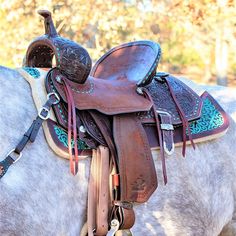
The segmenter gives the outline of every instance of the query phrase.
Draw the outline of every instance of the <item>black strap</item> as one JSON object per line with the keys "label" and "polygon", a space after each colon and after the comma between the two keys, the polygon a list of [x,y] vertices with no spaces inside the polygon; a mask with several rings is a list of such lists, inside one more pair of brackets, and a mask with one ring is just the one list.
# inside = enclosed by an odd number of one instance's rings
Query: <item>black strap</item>
{"label": "black strap", "polygon": [[[43,121],[49,118],[49,114],[51,107],[59,102],[59,97],[54,93],[50,93],[52,94],[48,94],[48,99],[47,101],[41,109],[38,114],[38,115],[22,138],[18,144],[13,150],[9,152],[4,160],[0,162],[0,179],[5,175],[9,167],[13,164],[18,160],[19,160],[22,155],[22,153],[21,153],[29,141],[32,143],[34,142],[41,126],[42,126]],[[15,159],[14,156],[18,156]]]}

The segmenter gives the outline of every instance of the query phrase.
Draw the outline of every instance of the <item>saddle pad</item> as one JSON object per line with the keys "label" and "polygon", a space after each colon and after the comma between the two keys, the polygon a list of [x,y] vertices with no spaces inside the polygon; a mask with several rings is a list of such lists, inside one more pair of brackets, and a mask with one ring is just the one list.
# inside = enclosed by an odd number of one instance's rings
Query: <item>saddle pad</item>
{"label": "saddle pad", "polygon": [[[48,72],[49,68],[44,69],[40,68],[25,67],[21,68],[16,69],[29,84],[30,84],[32,95],[37,111],[44,105],[47,98],[47,93],[45,87],[45,79]],[[59,156],[63,158],[69,159],[68,148],[67,132],[59,126],[57,125],[55,115],[52,109],[50,112],[50,119],[46,120],[46,122],[43,122],[43,129],[47,142],[52,150]],[[78,147],[80,152],[79,154],[80,158],[84,158],[92,155],[92,150],[86,145],[84,141],[78,139]],[[74,141],[72,139],[72,147]]]}
{"label": "saddle pad", "polygon": [[[208,92],[204,92],[201,96],[203,101],[202,114],[201,118],[197,120],[190,123],[190,128],[192,135],[192,137],[195,143],[205,142],[222,136],[226,133],[229,126],[229,119],[226,113],[216,101]],[[51,120],[48,120],[47,123],[50,139],[50,146],[54,145],[53,148],[56,152],[65,157],[68,158],[68,148],[67,131],[61,127],[55,122]],[[159,143],[157,138],[156,127],[150,124],[143,124],[144,128],[146,132],[151,149],[154,150],[159,149]],[[182,126],[180,126],[175,128],[174,133],[174,140],[175,146],[182,146]],[[79,146],[83,151],[82,155],[89,155],[91,151],[89,147],[81,140],[79,140]],[[189,140],[188,135],[186,140]],[[191,144],[188,141],[187,144]]]}
{"label": "saddle pad", "polygon": [[141,85],[149,83],[155,73],[161,54],[161,50],[159,44],[151,41],[136,41],[134,42],[126,43],[119,46],[115,47],[102,56],[95,64],[92,69],[90,75],[97,78],[108,80],[118,80],[125,77],[128,81],[134,81],[137,85]]}
{"label": "saddle pad", "polygon": [[[137,87],[135,83],[121,78],[118,80],[113,81],[109,80],[99,80],[94,78],[90,76],[84,84],[78,84],[71,81],[67,80],[67,82],[72,89],[72,95],[75,102],[76,108],[80,110],[86,110],[93,109],[107,115],[112,115],[125,113],[129,113],[141,111],[148,111],[152,108],[152,103],[147,99],[140,95],[136,92],[136,87]],[[51,77],[46,81],[46,89],[49,93],[53,90],[52,85],[60,95],[65,102],[67,102],[66,96],[61,82],[58,82],[62,76],[58,70],[54,70]]]}

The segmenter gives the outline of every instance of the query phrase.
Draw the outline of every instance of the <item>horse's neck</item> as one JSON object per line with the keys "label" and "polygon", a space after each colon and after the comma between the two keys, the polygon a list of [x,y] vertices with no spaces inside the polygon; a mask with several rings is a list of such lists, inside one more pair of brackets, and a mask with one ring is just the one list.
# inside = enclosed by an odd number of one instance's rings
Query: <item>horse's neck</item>
{"label": "horse's neck", "polygon": [[[68,215],[64,213],[70,208],[70,214],[75,221],[71,220],[68,224],[68,232],[72,230],[79,232],[84,222],[84,217],[86,209],[87,189],[90,162],[90,158],[85,159],[80,161],[79,166],[79,173],[75,176],[70,175],[69,164],[67,160],[60,158],[53,153],[46,142],[42,129],[41,128],[34,143],[29,143],[23,151],[21,159],[9,169],[6,175],[1,179],[1,183],[8,187],[1,194],[2,198],[14,203],[14,199],[19,197],[18,194],[20,194],[21,201],[25,202],[26,206],[22,212],[22,217],[29,217],[27,221],[31,222],[31,213],[26,209],[34,209],[34,205],[39,202],[43,203],[43,209],[38,209],[34,227],[37,226],[37,219],[47,218],[47,216],[51,214],[50,209],[55,209],[53,216],[59,218],[66,223]],[[29,85],[19,74],[12,70],[0,68],[0,81],[1,85],[0,100],[0,144],[1,142],[0,158],[3,159],[8,152],[16,146],[37,115],[36,109],[33,102]],[[9,206],[4,208],[2,214],[12,211],[11,204],[6,204]],[[45,227],[52,227],[53,218],[46,223]],[[17,190],[9,196],[8,188]],[[65,232],[58,226],[54,226],[60,228],[51,230],[56,230],[59,232]],[[55,201],[55,196],[58,199]],[[68,203],[67,199],[71,201]]]}

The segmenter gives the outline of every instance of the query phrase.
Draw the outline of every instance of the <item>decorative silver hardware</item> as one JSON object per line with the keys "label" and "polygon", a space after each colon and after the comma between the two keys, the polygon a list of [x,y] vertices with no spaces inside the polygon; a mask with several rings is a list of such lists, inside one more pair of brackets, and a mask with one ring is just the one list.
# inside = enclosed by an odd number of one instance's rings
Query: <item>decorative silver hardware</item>
{"label": "decorative silver hardware", "polygon": [[56,78],[55,78],[58,83],[62,84],[62,81],[60,75],[57,75]]}
{"label": "decorative silver hardware", "polygon": [[173,131],[174,129],[173,125],[169,124],[160,124],[160,126],[162,130]]}
{"label": "decorative silver hardware", "polygon": [[117,219],[113,219],[111,222],[110,227],[111,227],[107,234],[107,236],[114,236],[115,234],[119,229],[120,224],[118,220]]}
{"label": "decorative silver hardware", "polygon": [[87,132],[86,131],[85,127],[82,125],[79,127],[79,131],[83,133]]}
{"label": "decorative silver hardware", "polygon": [[60,102],[60,98],[58,94],[54,92],[50,92],[52,93],[48,93],[47,96],[47,100],[49,100],[51,96],[55,96],[56,100],[53,104],[54,105],[58,104]]}
{"label": "decorative silver hardware", "polygon": [[[15,152],[15,149],[13,149],[6,155],[9,156],[13,159],[13,163],[16,163],[22,156],[22,152],[19,153],[19,154]],[[14,152],[15,156],[16,154],[17,156],[15,159],[11,156]]]}
{"label": "decorative silver hardware", "polygon": [[175,145],[173,141],[171,145],[172,146],[171,150],[168,149],[165,141],[163,142],[164,148],[164,150],[167,155],[172,155],[173,154],[175,149]]}
{"label": "decorative silver hardware", "polygon": [[[45,107],[43,107],[39,110],[38,115],[42,120],[47,120],[50,116],[49,109]],[[46,116],[44,116],[40,113],[45,112],[46,112]]]}
{"label": "decorative silver hardware", "polygon": [[143,95],[143,91],[141,87],[137,87],[136,91],[139,95]]}

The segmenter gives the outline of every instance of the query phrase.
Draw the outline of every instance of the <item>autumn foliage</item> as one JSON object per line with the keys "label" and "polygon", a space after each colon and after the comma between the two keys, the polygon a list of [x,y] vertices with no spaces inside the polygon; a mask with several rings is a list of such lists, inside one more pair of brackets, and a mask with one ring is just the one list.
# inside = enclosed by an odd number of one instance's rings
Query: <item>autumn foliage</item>
{"label": "autumn foliage", "polygon": [[142,39],[149,39],[160,43],[163,54],[159,68],[174,73],[183,74],[203,82],[216,81],[222,84],[228,76],[233,84],[236,73],[236,56],[235,52],[236,40],[236,2],[232,0],[202,0],[198,1],[188,0],[175,0],[171,1],[161,0],[126,0],[121,1],[113,0],[104,1],[98,0],[66,0],[62,1],[48,0],[0,0],[0,42],[0,65],[11,67],[17,67],[21,65],[27,46],[32,39],[44,33],[42,18],[36,13],[38,9],[48,9],[52,11],[57,30],[63,36],[72,39],[87,48],[93,60],[97,60],[105,52],[112,47],[125,42]]}

